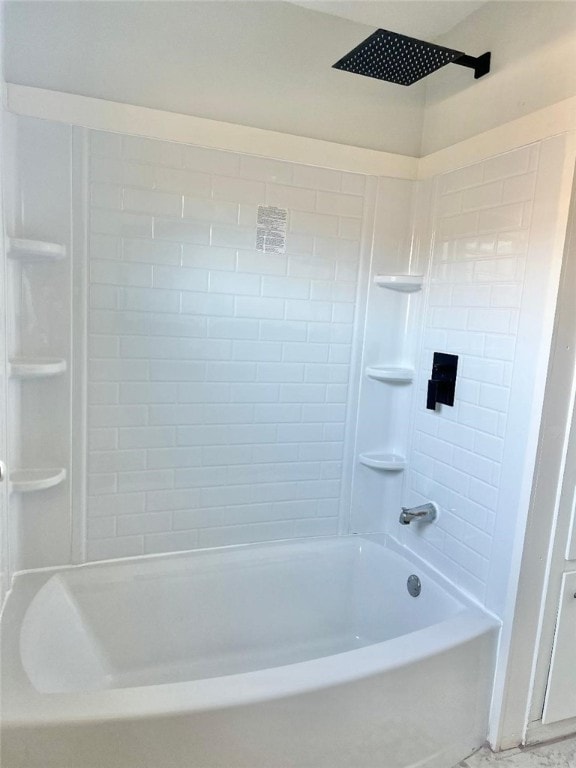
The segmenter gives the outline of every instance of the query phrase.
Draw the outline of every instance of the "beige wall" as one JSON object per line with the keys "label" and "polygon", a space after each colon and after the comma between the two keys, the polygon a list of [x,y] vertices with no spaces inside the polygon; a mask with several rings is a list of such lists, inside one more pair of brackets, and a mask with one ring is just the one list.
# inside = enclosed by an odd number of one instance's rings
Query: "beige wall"
{"label": "beige wall", "polygon": [[422,124],[424,85],[405,88],[332,69],[332,64],[372,32],[370,27],[281,2],[12,2],[7,4],[6,78],[10,82],[69,92],[353,145],[412,155],[418,154]]}
{"label": "beige wall", "polygon": [[[437,41],[476,56],[490,49],[493,54],[492,73],[477,82],[469,69],[450,65],[409,89],[335,70],[330,65],[373,31],[373,27],[279,1],[163,2],[32,2],[22,0],[7,2],[6,78],[9,82],[74,93],[351,145],[416,156],[430,153],[576,94],[576,2],[517,2],[510,0],[487,2]],[[395,17],[386,13],[387,3],[381,2],[383,27]]]}
{"label": "beige wall", "polygon": [[488,50],[492,51],[492,73],[476,82],[470,70],[463,67],[451,66],[428,78],[422,148],[423,156],[567,98],[576,94],[576,2],[512,2],[508,0],[487,3],[437,41],[475,56]]}

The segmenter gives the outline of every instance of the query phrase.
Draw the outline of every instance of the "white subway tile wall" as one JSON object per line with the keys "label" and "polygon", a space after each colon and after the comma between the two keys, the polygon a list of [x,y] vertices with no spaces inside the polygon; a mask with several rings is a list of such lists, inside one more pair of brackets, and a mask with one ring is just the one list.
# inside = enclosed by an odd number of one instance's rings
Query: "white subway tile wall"
{"label": "white subway tile wall", "polygon": [[[88,447],[88,559],[97,559],[337,532],[343,450],[365,184],[362,176],[152,140],[91,131],[90,175]],[[289,219],[286,254],[265,254],[256,251],[256,212],[259,204],[287,207]]]}
{"label": "white subway tile wall", "polygon": [[[506,434],[512,369],[515,364],[518,314],[521,307],[539,148],[536,144],[444,175],[436,181],[433,218],[435,238],[432,254],[429,294],[424,314],[418,385],[406,483],[408,504],[434,499],[443,509],[436,525],[402,532],[405,542],[457,584],[484,600],[499,492],[503,445]],[[436,412],[427,411],[425,390],[435,350],[459,355],[455,407],[443,407]]]}

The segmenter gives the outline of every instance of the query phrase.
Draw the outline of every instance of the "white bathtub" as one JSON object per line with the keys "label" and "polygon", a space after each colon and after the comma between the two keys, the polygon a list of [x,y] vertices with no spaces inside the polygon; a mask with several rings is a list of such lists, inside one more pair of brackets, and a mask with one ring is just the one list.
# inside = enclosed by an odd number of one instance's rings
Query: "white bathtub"
{"label": "white bathtub", "polygon": [[[226,548],[92,565],[19,575],[3,616],[3,698],[2,768],[449,768],[485,740],[498,627],[498,623],[446,585],[441,586],[424,565],[407,560],[381,537],[353,536]],[[410,597],[405,583],[412,572],[421,577],[421,596]]]}

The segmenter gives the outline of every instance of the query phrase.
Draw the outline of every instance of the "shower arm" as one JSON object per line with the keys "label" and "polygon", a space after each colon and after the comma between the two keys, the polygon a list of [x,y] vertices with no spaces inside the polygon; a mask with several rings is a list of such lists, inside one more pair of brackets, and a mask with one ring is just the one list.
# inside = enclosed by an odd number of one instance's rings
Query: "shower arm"
{"label": "shower arm", "polygon": [[473,57],[462,53],[462,55],[452,61],[453,64],[457,64],[474,70],[474,78],[478,79],[486,74],[490,72],[491,52],[487,52],[478,57]]}

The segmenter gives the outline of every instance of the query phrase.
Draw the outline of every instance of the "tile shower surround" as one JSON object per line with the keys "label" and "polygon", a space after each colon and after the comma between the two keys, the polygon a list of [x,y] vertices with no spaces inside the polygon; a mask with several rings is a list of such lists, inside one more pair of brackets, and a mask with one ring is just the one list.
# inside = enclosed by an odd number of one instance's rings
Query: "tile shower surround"
{"label": "tile shower surround", "polygon": [[[424,312],[422,345],[419,361],[418,387],[409,455],[406,492],[410,503],[433,498],[443,510],[436,525],[402,533],[408,546],[442,571],[446,576],[484,601],[501,483],[504,439],[507,435],[512,373],[516,360],[519,313],[522,304],[539,150],[535,144],[441,176],[436,181],[432,212],[434,237],[429,294]],[[442,407],[437,413],[426,410],[425,390],[435,349],[459,355],[455,408]]]}
{"label": "tile shower surround", "polygon": [[[361,176],[152,140],[90,132],[90,194],[88,392],[88,559],[96,559],[337,532],[343,448],[365,182]],[[286,255],[265,254],[255,251],[257,205],[276,205],[290,210]]]}

